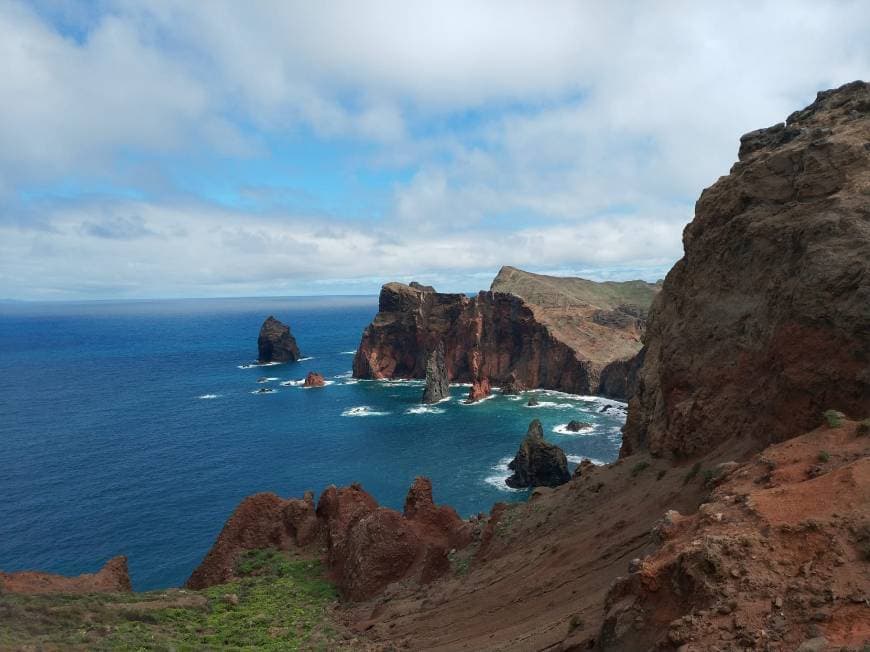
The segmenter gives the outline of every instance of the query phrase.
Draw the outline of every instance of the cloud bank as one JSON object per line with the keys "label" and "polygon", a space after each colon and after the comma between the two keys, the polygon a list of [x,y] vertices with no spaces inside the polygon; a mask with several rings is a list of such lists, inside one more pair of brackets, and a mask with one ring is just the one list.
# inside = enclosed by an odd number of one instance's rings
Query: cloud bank
{"label": "cloud bank", "polygon": [[456,291],[483,288],[501,264],[611,278],[659,278],[681,254],[680,235],[700,191],[731,167],[740,133],[776,122],[813,99],[816,91],[869,75],[870,67],[870,6],[862,2],[655,3],[511,2],[306,2],[192,3],[173,0],[22,3],[12,0],[0,5],[0,298],[81,298],[373,292],[385,280],[419,278]]}

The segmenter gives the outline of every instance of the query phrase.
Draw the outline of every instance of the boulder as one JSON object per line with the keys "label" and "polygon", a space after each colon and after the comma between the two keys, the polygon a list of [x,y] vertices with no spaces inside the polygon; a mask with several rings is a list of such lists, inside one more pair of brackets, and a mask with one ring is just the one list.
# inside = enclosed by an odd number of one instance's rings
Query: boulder
{"label": "boulder", "polygon": [[593,427],[592,424],[575,420],[571,420],[566,426],[566,430],[570,432],[579,432]]}
{"label": "boulder", "polygon": [[527,434],[520,447],[517,454],[507,467],[515,473],[506,479],[506,484],[513,488],[519,488],[541,486],[555,487],[570,480],[565,453],[559,447],[544,440],[543,429],[540,421],[536,419],[530,423]]}
{"label": "boulder", "polygon": [[446,367],[444,347],[443,342],[439,342],[432,350],[427,358],[426,367],[426,383],[422,398],[422,403],[427,404],[436,403],[450,396],[449,389],[449,380]]}
{"label": "boulder", "polygon": [[531,397],[527,403],[528,408],[529,407],[535,407],[539,405],[539,401],[535,397]]}
{"label": "boulder", "polygon": [[303,387],[325,387],[325,379],[320,373],[312,371],[307,374],[305,379],[303,383]]}
{"label": "boulder", "polygon": [[475,379],[470,388],[467,403],[473,403],[483,399],[490,395],[491,391],[490,381],[486,378]]}
{"label": "boulder", "polygon": [[299,349],[289,327],[270,315],[261,327],[258,339],[258,359],[259,363],[276,362],[296,362],[300,357]]}

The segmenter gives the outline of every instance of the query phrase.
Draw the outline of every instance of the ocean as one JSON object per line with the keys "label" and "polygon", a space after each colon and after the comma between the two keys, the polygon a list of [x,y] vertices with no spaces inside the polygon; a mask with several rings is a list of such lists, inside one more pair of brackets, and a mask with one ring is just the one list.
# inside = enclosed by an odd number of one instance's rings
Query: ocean
{"label": "ocean", "polygon": [[[472,406],[461,403],[469,388],[454,385],[451,400],[426,408],[419,405],[423,381],[358,381],[350,377],[352,359],[362,331],[377,311],[377,297],[268,298],[0,304],[0,533],[0,570],[36,569],[63,574],[94,572],[112,555],[127,554],[135,590],[180,586],[202,559],[235,506],[248,494],[269,490],[283,496],[301,496],[305,490],[359,482],[383,505],[400,509],[415,475],[432,478],[436,502],[450,504],[464,516],[488,511],[496,501],[526,500],[527,492],[510,490],[504,484],[509,462],[533,418],[541,419],[547,438],[565,449],[573,468],[584,456],[603,463],[617,458],[623,413],[598,411],[614,401],[538,390],[516,398],[498,395]],[[305,360],[272,366],[252,366],[260,324],[270,313],[291,326]],[[298,383],[310,370],[322,373],[330,383],[326,388],[304,389]],[[594,429],[581,435],[560,433],[571,418],[594,423]],[[525,405],[534,394],[540,406]],[[266,386],[275,392],[255,393]]]}

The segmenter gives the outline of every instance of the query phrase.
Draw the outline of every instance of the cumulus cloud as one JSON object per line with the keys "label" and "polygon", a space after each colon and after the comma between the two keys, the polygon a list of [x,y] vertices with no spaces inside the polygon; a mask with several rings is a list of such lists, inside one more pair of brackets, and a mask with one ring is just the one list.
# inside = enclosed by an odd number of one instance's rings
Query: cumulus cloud
{"label": "cumulus cloud", "polygon": [[[773,123],[812,100],[816,91],[865,76],[870,68],[870,4],[856,0],[824,4],[808,0],[728,3],[722,6],[678,0],[649,4],[495,1],[420,3],[381,0],[316,3],[260,0],[252,3],[108,0],[102,4],[7,1],[0,12],[0,296],[192,295],[297,291],[309,289],[373,291],[383,280],[417,275],[470,291],[502,264],[618,275],[629,269],[656,276],[680,255],[680,234],[700,190],[729,169],[741,133]],[[287,172],[275,152],[294,148],[316,160],[328,150],[337,162],[308,188],[289,178],[285,188],[270,178]],[[354,192],[360,177],[380,174],[395,180],[378,195],[370,215],[360,216]],[[308,192],[323,204],[303,215],[289,198]],[[254,170],[232,187],[233,175],[248,164]],[[228,206],[225,195],[245,199],[245,208]],[[271,172],[262,187],[250,182],[261,171]]]}

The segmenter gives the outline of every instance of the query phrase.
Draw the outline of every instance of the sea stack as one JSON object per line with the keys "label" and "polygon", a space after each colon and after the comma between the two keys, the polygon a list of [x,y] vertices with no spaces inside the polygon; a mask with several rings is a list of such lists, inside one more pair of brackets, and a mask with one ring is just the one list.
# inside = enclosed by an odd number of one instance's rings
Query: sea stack
{"label": "sea stack", "polygon": [[507,467],[515,473],[504,481],[512,488],[519,488],[543,486],[554,487],[566,483],[570,478],[567,466],[567,459],[565,454],[559,447],[544,440],[542,425],[538,419],[534,419],[530,424],[526,435],[515,457]]}
{"label": "sea stack", "polygon": [[311,388],[316,387],[325,387],[325,379],[320,373],[312,371],[308,373],[303,383],[303,387],[307,387]]}
{"label": "sea stack", "polygon": [[258,359],[259,363],[276,362],[296,362],[300,357],[299,348],[288,326],[270,315],[264,322],[260,330],[258,341]]}
{"label": "sea stack", "polygon": [[439,342],[432,350],[427,358],[426,367],[426,383],[422,398],[422,403],[427,404],[436,403],[448,397],[449,397],[449,382],[445,359],[444,342]]}

